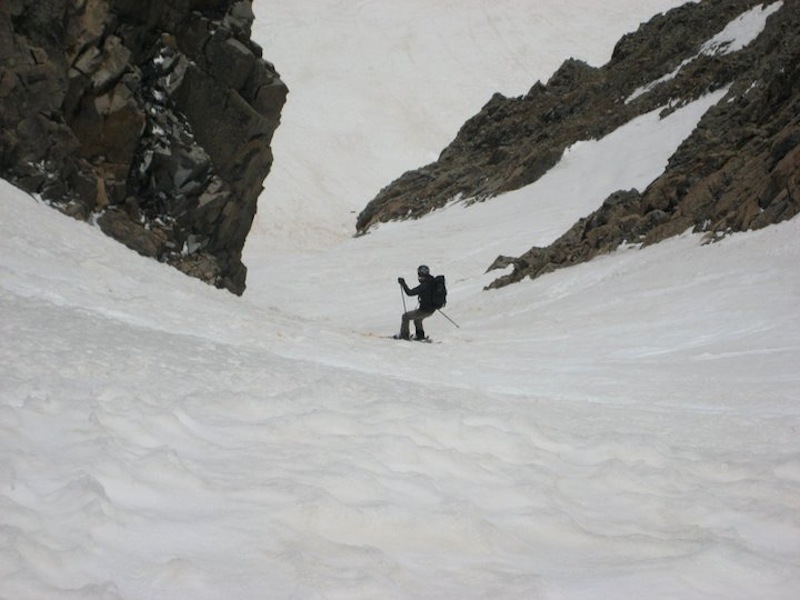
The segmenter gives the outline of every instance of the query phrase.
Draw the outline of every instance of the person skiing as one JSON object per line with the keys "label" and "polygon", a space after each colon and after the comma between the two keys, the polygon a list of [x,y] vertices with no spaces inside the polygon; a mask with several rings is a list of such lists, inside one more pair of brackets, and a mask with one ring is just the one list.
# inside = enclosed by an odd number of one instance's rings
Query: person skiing
{"label": "person skiing", "polygon": [[426,338],[423,326],[423,320],[431,316],[436,310],[433,295],[434,285],[434,278],[430,273],[429,267],[425,265],[420,265],[417,270],[419,285],[410,290],[403,277],[398,277],[398,282],[407,296],[418,296],[419,304],[417,309],[405,312],[402,316],[400,335],[394,336],[399,339],[410,340],[410,322],[413,321],[415,326],[415,340],[425,340]]}

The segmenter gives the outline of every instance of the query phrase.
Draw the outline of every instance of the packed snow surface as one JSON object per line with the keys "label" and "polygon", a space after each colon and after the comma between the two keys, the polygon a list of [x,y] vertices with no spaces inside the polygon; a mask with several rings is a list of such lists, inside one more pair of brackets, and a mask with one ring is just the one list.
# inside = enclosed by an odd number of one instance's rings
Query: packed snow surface
{"label": "packed snow surface", "polygon": [[[429,130],[409,124],[387,148],[373,146],[375,173],[365,175],[360,155],[376,131],[353,130],[341,141],[309,107],[308,130],[287,113],[281,141],[298,179],[281,174],[277,147],[275,181],[262,198],[262,219],[249,245],[250,289],[239,299],[145,259],[0,181],[0,596],[3,600],[346,599],[793,599],[800,588],[800,271],[800,219],[707,245],[690,233],[646,249],[627,248],[585,264],[492,292],[482,290],[498,273],[483,273],[494,257],[547,243],[617,189],[645,188],[706,111],[726,93],[723,89],[663,118],[646,114],[603,140],[587,140],[572,147],[557,168],[533,186],[469,209],[457,203],[416,222],[387,224],[359,239],[343,234],[339,224],[357,203],[344,188],[363,194],[397,162],[424,158]],[[498,66],[472,59],[471,51],[519,58],[523,85],[560,52],[602,62],[623,28],[679,2],[477,2],[277,2],[258,17],[299,46],[288,66],[336,73],[294,75],[308,85],[320,78],[317,102],[346,120],[376,102],[357,90],[385,93],[386,128],[400,127],[404,119],[388,117],[405,102],[410,113],[443,98],[442,88],[486,84],[485,97],[514,78]],[[448,321],[439,313],[425,322],[434,344],[391,341],[403,306],[396,277],[412,278],[422,261],[449,278]],[[438,85],[408,93],[381,91],[403,67]],[[330,206],[319,213],[320,230],[308,230],[319,205],[302,199],[320,193],[331,174]],[[353,44],[353,15],[361,17],[362,53]],[[366,61],[377,61],[370,80],[361,69]],[[271,44],[279,41],[262,33],[268,58]],[[279,209],[264,219],[274,197]],[[367,129],[382,121],[365,115]],[[308,163],[294,151],[308,147]]]}

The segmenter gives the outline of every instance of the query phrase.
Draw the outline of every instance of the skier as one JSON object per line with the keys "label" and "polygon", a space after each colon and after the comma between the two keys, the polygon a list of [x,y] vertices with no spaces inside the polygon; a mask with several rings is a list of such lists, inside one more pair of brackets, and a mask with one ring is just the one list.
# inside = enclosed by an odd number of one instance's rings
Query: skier
{"label": "skier", "polygon": [[406,312],[402,315],[401,331],[399,335],[394,336],[398,339],[410,340],[410,322],[413,321],[415,326],[415,340],[427,340],[423,327],[423,320],[431,316],[437,309],[433,296],[434,290],[434,278],[430,273],[429,267],[425,265],[420,265],[417,270],[419,285],[411,290],[402,277],[398,277],[398,282],[407,296],[419,296],[419,305],[417,309]]}

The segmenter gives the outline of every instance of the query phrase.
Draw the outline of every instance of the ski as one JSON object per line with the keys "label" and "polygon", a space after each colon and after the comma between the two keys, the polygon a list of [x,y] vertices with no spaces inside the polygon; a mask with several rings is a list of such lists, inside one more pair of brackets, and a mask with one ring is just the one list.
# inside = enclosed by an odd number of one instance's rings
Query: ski
{"label": "ski", "polygon": [[388,336],[390,340],[391,339],[401,341],[417,342],[426,343],[435,343],[430,337],[427,337],[420,339],[413,337],[408,338],[404,338],[397,334],[394,335]]}

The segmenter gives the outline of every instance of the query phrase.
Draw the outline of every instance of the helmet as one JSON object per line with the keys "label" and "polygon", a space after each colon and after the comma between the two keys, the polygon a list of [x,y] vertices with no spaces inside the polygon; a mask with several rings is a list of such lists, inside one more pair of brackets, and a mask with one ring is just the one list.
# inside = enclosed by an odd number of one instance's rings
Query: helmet
{"label": "helmet", "polygon": [[417,270],[417,273],[419,277],[425,277],[430,275],[430,270],[428,266],[424,265],[420,265]]}

